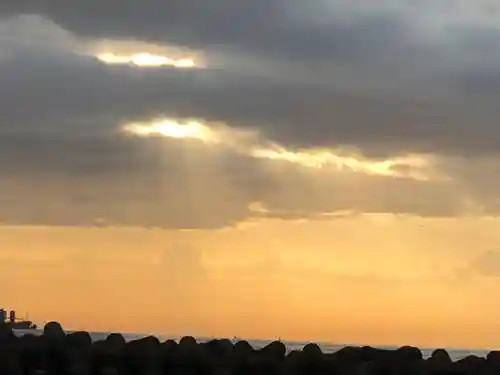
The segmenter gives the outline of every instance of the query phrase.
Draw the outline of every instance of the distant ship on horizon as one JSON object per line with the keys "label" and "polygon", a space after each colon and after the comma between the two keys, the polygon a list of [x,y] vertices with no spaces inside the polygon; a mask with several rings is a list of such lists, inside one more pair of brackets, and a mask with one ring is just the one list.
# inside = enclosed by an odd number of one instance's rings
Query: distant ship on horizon
{"label": "distant ship on horizon", "polygon": [[0,323],[8,326],[14,329],[21,329],[25,330],[30,329],[37,329],[37,325],[30,320],[20,319],[16,317],[16,311],[12,309],[9,313],[9,317],[7,320],[7,312],[4,308],[0,308]]}

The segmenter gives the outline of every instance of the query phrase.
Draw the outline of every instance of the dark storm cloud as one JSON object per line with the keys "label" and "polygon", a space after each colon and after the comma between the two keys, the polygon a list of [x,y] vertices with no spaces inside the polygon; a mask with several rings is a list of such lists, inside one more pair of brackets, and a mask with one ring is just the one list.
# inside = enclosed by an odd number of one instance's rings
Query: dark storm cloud
{"label": "dark storm cloud", "polygon": [[[21,128],[35,123],[50,127],[62,125],[70,132],[81,123],[88,129],[110,129],[127,119],[151,117],[163,112],[224,122],[238,126],[259,126],[276,141],[303,146],[343,145],[358,147],[369,153],[378,155],[404,152],[473,153],[494,153],[498,151],[499,128],[495,124],[500,113],[495,102],[500,65],[493,59],[489,60],[484,52],[500,50],[494,32],[476,27],[456,27],[442,35],[420,35],[424,26],[417,28],[408,11],[367,12],[363,15],[348,17],[354,11],[349,7],[317,1],[307,3],[279,0],[253,2],[244,6],[241,2],[213,1],[195,5],[192,1],[164,2],[149,0],[141,3],[83,2],[80,7],[60,1],[26,2],[16,12],[14,6],[5,6],[9,13],[38,12],[77,34],[92,37],[125,37],[201,48],[216,61],[218,56],[245,58],[252,55],[262,78],[237,66],[188,72],[170,69],[137,73],[128,68],[104,66],[94,59],[74,55],[63,49],[56,53],[42,43],[17,50],[13,58],[0,65],[2,127]],[[30,34],[30,23],[24,21],[24,34]]]}
{"label": "dark storm cloud", "polygon": [[384,155],[407,152],[469,152],[486,153],[497,150],[500,129],[494,125],[496,120],[492,109],[480,109],[474,113],[469,106],[459,108],[449,105],[437,105],[414,100],[363,95],[340,91],[336,88],[273,80],[216,70],[181,71],[174,69],[163,69],[141,72],[132,68],[107,66],[90,57],[82,57],[60,52],[35,51],[31,50],[19,52],[16,57],[0,65],[0,109],[2,114],[1,131],[56,131],[73,133],[112,131],[128,120],[146,119],[161,114],[183,117],[199,117],[211,121],[221,121],[233,125],[259,127],[270,137],[282,143],[298,146],[355,146],[369,154]]}
{"label": "dark storm cloud", "polygon": [[[424,18],[435,13],[435,18],[450,18],[452,8],[447,9],[443,1],[400,1],[397,7],[390,1],[380,1],[375,5],[368,3],[356,6],[341,0],[322,1],[316,0],[305,2],[297,0],[255,0],[251,2],[224,0],[214,0],[203,2],[192,0],[145,0],[141,2],[111,0],[104,3],[97,0],[81,1],[69,3],[63,0],[27,0],[15,3],[11,0],[5,1],[0,11],[7,15],[30,13],[41,14],[53,20],[67,29],[87,37],[128,38],[170,43],[208,49],[226,49],[243,50],[253,54],[312,61],[336,59],[349,62],[354,61],[372,64],[378,61],[388,62],[397,58],[415,58],[420,50],[420,39],[414,33],[414,27],[420,18]],[[491,13],[490,9],[477,1],[477,5],[453,9],[456,13],[474,10]]]}
{"label": "dark storm cloud", "polygon": [[28,0],[20,3],[17,10],[13,5],[5,7],[4,14],[36,13],[45,15],[64,27],[81,35],[92,37],[137,38],[152,41],[173,43],[206,49],[212,47],[247,51],[251,53],[271,55],[289,58],[329,58],[333,56],[343,59],[351,59],[358,56],[359,48],[353,45],[363,43],[360,47],[375,50],[386,46],[385,39],[397,40],[402,47],[405,43],[400,34],[402,28],[402,20],[380,16],[357,25],[344,24],[339,21],[342,17],[335,17],[335,23],[328,25],[311,22],[303,23],[301,19],[315,16],[326,10],[332,13],[335,9],[317,0],[307,4],[296,0],[258,0],[250,2],[221,0],[214,0],[201,3],[194,0],[176,1],[147,0],[142,3],[110,1],[105,3],[93,0],[78,4],[57,0],[41,2]]}
{"label": "dark storm cloud", "polygon": [[[217,228],[258,216],[287,219],[316,218],[335,211],[408,213],[426,216],[450,216],[462,214],[469,199],[495,213],[499,205],[493,194],[500,181],[492,178],[488,190],[480,185],[495,167],[483,160],[498,153],[500,136],[496,101],[500,74],[497,34],[479,23],[456,22],[451,28],[437,27],[410,6],[390,7],[390,1],[361,12],[340,1],[259,0],[247,3],[223,0],[203,1],[75,1],[22,1],[0,1],[0,10],[9,24],[0,30],[0,214],[7,222],[25,224],[82,225],[98,222],[171,228]],[[439,168],[452,179],[425,181],[370,176],[351,172],[331,173],[233,155],[226,151],[208,151],[196,143],[127,138],[116,132],[122,124],[132,120],[145,120],[162,114],[224,122],[232,126],[258,128],[265,136],[286,146],[347,146],[369,155],[382,156],[420,152],[431,153],[444,160]],[[181,71],[172,68],[141,70],[129,67],[108,66],[91,57],[75,54],[78,43],[102,37],[135,39],[202,49],[214,66],[200,70]],[[253,212],[249,207],[257,201],[270,211],[265,215]],[[457,163],[457,157],[470,157],[471,163]],[[46,19],[34,16],[11,17],[27,13],[43,15]],[[66,30],[76,34],[74,42]],[[50,23],[49,18],[65,29]]]}

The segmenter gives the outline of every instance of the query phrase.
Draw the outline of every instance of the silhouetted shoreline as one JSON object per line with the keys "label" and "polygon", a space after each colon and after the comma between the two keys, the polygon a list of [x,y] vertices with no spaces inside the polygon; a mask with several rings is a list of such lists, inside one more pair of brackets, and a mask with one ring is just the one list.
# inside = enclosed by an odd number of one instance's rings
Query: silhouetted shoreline
{"label": "silhouetted shoreline", "polygon": [[0,374],[11,375],[53,374],[98,375],[117,375],[208,374],[226,375],[239,374],[299,375],[304,374],[374,375],[391,374],[448,375],[457,374],[482,374],[487,375],[500,374],[500,351],[491,351],[484,357],[473,355],[454,361],[445,349],[435,349],[427,359],[419,348],[407,346],[392,350],[365,346],[361,347],[345,346],[334,352],[325,352],[315,343],[306,344],[301,350],[288,350],[283,342],[275,341],[256,349],[247,341],[232,341],[228,339],[216,339],[200,343],[189,335],[177,341],[171,339],[161,342],[157,337],[149,336],[129,341],[120,333],[111,333],[101,340],[93,341],[90,333],[82,331],[66,333],[58,322],[46,323],[41,336],[26,332],[17,336],[8,325],[3,325],[0,329]]}

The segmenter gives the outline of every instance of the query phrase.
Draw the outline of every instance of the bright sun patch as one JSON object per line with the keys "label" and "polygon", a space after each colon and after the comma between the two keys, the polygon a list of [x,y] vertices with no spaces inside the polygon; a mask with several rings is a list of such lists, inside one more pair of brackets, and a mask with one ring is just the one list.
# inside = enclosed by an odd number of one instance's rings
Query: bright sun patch
{"label": "bright sun patch", "polygon": [[365,174],[399,178],[410,178],[418,180],[428,180],[429,176],[424,172],[429,172],[431,166],[429,157],[420,155],[411,155],[381,160],[371,160],[358,155],[349,154],[340,150],[311,148],[299,149],[289,149],[281,145],[266,139],[258,132],[231,128],[220,124],[209,124],[196,120],[183,121],[172,119],[158,119],[150,122],[127,124],[121,129],[131,135],[142,137],[158,136],[176,139],[192,139],[201,141],[207,144],[214,144],[231,149],[239,153],[258,159],[265,159],[271,161],[284,161],[305,167],[322,169],[347,170]]}
{"label": "bright sun patch", "polygon": [[161,136],[180,139],[196,139],[206,143],[219,141],[217,135],[206,126],[199,122],[193,120],[182,123],[173,120],[165,119],[163,120],[159,120],[150,124],[136,123],[132,123],[125,126],[124,130],[129,133],[144,137],[151,136]]}
{"label": "bright sun patch", "polygon": [[96,55],[99,60],[107,64],[126,65],[133,65],[139,67],[149,68],[170,66],[181,69],[191,69],[199,67],[194,60],[195,59],[189,58],[176,59],[144,52],[128,55],[122,55],[111,53],[103,53]]}

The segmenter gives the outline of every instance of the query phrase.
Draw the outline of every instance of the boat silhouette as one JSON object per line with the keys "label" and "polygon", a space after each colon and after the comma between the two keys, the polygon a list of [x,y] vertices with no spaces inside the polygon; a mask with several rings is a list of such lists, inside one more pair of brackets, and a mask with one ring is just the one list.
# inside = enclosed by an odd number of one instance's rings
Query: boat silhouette
{"label": "boat silhouette", "polygon": [[21,329],[25,330],[30,329],[37,329],[37,325],[31,321],[26,319],[20,319],[16,317],[16,311],[12,309],[9,313],[9,317],[7,320],[7,311],[1,307],[0,312],[0,324],[4,324],[13,329]]}

